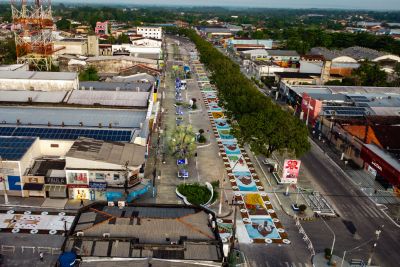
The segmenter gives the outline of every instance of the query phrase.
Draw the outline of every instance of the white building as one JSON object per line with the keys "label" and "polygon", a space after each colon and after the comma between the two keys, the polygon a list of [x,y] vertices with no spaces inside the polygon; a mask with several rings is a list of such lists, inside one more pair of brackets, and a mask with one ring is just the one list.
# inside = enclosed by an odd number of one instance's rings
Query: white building
{"label": "white building", "polygon": [[142,58],[155,59],[161,59],[162,55],[162,51],[161,47],[154,47],[138,46],[131,44],[123,44],[119,45],[112,45],[112,53],[114,54],[120,52],[128,52],[130,56]]}
{"label": "white building", "polygon": [[63,91],[75,89],[79,89],[79,81],[77,73],[67,72],[47,72],[25,71],[0,71],[0,90],[30,90],[53,91]]}
{"label": "white building", "polygon": [[141,27],[137,27],[137,34],[141,35],[144,37],[156,39],[160,39],[161,40],[163,36],[162,33],[162,28],[160,27],[142,26]]}
{"label": "white building", "polygon": [[75,199],[90,199],[89,190],[88,188],[90,183],[105,183],[109,186],[119,187],[124,188],[124,186],[132,186],[140,183],[141,179],[139,176],[140,169],[145,162],[146,147],[130,143],[113,143],[87,138],[81,138],[76,140],[71,148],[66,155],[66,169],[67,185],[69,188],[69,197]]}

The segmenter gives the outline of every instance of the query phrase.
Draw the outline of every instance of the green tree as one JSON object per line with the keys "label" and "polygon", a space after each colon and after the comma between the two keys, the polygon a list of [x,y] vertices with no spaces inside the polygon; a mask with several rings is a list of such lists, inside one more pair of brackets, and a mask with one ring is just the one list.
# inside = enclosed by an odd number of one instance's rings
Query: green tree
{"label": "green tree", "polygon": [[385,71],[381,70],[380,66],[378,64],[367,61],[362,63],[360,67],[356,70],[354,71],[353,75],[356,81],[357,86],[358,85],[367,86],[386,86],[387,84],[387,74]]}
{"label": "green tree", "polygon": [[71,26],[71,25],[70,21],[64,18],[62,18],[62,19],[56,22],[57,29],[62,30],[69,30]]}
{"label": "green tree", "polygon": [[0,41],[0,62],[2,61],[3,64],[11,64],[15,63],[17,58],[16,56],[16,52],[15,39],[13,38],[7,38],[7,39]]}
{"label": "green tree", "polygon": [[88,68],[84,70],[79,73],[79,80],[82,81],[98,81],[99,79],[98,73],[96,68],[93,66],[89,66]]}
{"label": "green tree", "polygon": [[400,63],[396,63],[395,68],[394,66],[393,80],[392,85],[397,87],[400,86]]}
{"label": "green tree", "polygon": [[120,44],[125,43],[130,43],[130,39],[128,35],[124,34],[120,34],[122,35],[119,35],[116,41],[116,42]]}
{"label": "green tree", "polygon": [[186,125],[182,125],[176,127],[172,132],[168,138],[168,143],[171,155],[179,159],[189,158],[193,156],[196,149],[195,138],[195,134],[191,126]]}

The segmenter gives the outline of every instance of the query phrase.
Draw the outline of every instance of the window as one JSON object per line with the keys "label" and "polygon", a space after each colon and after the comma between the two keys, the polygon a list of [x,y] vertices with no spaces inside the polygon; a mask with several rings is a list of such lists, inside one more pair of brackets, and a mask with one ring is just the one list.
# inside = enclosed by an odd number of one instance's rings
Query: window
{"label": "window", "polygon": [[50,147],[53,148],[58,148],[59,146],[59,144],[51,144]]}
{"label": "window", "polygon": [[115,175],[114,173],[114,180],[119,180],[120,178],[120,174],[116,173]]}
{"label": "window", "polygon": [[104,180],[105,179],[105,175],[102,173],[96,173],[95,176],[96,180]]}

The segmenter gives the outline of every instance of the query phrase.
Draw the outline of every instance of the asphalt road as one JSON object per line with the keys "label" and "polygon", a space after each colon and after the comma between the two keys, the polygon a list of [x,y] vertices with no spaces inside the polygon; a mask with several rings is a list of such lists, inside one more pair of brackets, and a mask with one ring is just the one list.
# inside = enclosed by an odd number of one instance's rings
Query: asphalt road
{"label": "asphalt road", "polygon": [[[372,263],[382,266],[399,266],[400,256],[398,252],[400,248],[400,229],[392,223],[374,203],[370,200],[337,169],[320,149],[313,145],[311,151],[301,158],[303,168],[306,168],[317,188],[325,195],[340,217],[328,220],[327,223],[336,234],[336,242],[334,252],[337,255],[342,256],[345,250],[349,250],[369,240],[374,240],[376,236],[374,232],[383,225],[384,226],[375,250]],[[331,247],[333,235],[321,219],[317,220],[319,221],[302,223],[317,252],[322,252],[326,247]],[[364,246],[348,253],[347,259],[356,258],[366,261],[371,253],[374,241],[371,241]]]}
{"label": "asphalt road", "polygon": [[[400,260],[400,228],[394,225],[391,220],[387,218],[385,214],[354,185],[344,175],[328,158],[321,150],[313,145],[311,151],[302,157],[302,167],[306,169],[316,189],[320,191],[334,208],[340,217],[328,220],[318,219],[311,222],[303,222],[302,224],[307,234],[311,240],[317,253],[332,246],[333,235],[327,225],[335,232],[335,243],[334,254],[340,256],[346,251],[346,259],[361,259],[366,261],[372,253],[372,249],[376,236],[375,231],[384,226],[372,258],[372,264],[386,267],[399,266]],[[240,249],[246,254],[251,266],[308,266],[309,262],[305,254],[304,244],[293,238],[298,239],[292,218],[287,218],[284,226],[291,228],[291,234],[292,245],[289,250],[288,247],[249,245],[240,245]],[[187,40],[181,40],[183,45],[187,45]],[[281,215],[281,219],[286,216]]]}

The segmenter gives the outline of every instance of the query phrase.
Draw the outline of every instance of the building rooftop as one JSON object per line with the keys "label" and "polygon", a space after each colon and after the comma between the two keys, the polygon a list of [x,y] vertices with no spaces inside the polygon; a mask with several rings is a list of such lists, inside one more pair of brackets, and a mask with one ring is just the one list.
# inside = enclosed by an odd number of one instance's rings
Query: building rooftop
{"label": "building rooftop", "polygon": [[100,123],[103,127],[107,127],[110,125],[115,128],[139,128],[146,116],[146,110],[109,109],[84,108],[72,108],[50,107],[23,107],[19,106],[15,107],[4,107],[0,107],[0,120],[3,124],[38,125],[45,125],[62,126],[63,124],[66,126],[75,126],[98,127]]}
{"label": "building rooftop", "polygon": [[386,152],[382,149],[373,144],[365,144],[364,146],[381,158],[383,159],[394,168],[398,171],[400,172],[400,162],[390,154]]}
{"label": "building rooftop", "polygon": [[6,91],[1,91],[0,96],[0,102],[10,102],[33,103],[61,103],[64,99],[68,91],[28,91],[16,90],[14,91],[8,90]]}
{"label": "building rooftop", "polygon": [[143,92],[121,91],[106,91],[84,90],[74,90],[70,95],[67,101],[68,104],[90,105],[101,106],[106,106],[129,107],[145,108],[148,106],[148,102],[150,94],[149,92]]}
{"label": "building rooftop", "polygon": [[125,80],[124,77],[120,79],[116,79],[120,76],[118,76],[112,79],[117,81],[109,82],[102,82],[92,81],[84,82],[80,82],[80,88],[83,89],[88,90],[92,89],[98,91],[133,91],[148,92],[152,89],[152,84],[149,82],[143,82],[139,80],[134,80],[137,78],[132,78],[132,82],[127,76]]}
{"label": "building rooftop", "polygon": [[46,72],[28,71],[24,71],[20,70],[22,71],[1,71],[0,74],[0,79],[22,79],[43,80],[76,80],[78,76],[78,74],[74,72]]}
{"label": "building rooftop", "polygon": [[296,57],[301,56],[294,50],[267,50],[268,54],[268,55],[273,56],[287,56]]}
{"label": "building rooftop", "polygon": [[27,137],[8,137],[0,136],[0,154],[1,160],[17,161],[21,159],[29,149],[32,145],[36,139],[37,138]]}
{"label": "building rooftop", "polygon": [[29,170],[29,174],[28,175],[42,176],[46,176],[50,175],[49,171],[56,170],[62,170],[63,172],[63,176],[65,176],[65,170],[64,172],[65,166],[65,159],[36,159],[34,163],[32,168]]}
{"label": "building rooftop", "polygon": [[128,166],[138,167],[144,163],[144,158],[146,150],[146,147],[130,143],[111,142],[107,142],[88,138],[80,138],[75,141],[70,150],[67,152],[66,157],[77,158],[88,160],[110,163],[120,165],[122,168],[128,161]]}
{"label": "building rooftop", "polygon": [[324,47],[315,47],[311,49],[310,54],[313,55],[319,55],[324,57],[324,58],[328,60],[332,60],[338,57],[341,57],[346,56],[358,61],[367,59],[369,60],[373,60],[382,56],[389,55],[388,53],[375,50],[363,47],[357,46],[352,46],[354,47],[350,47],[340,50],[330,50]]}
{"label": "building rooftop", "polygon": [[[151,258],[177,260],[186,260],[216,262],[222,262],[222,250],[220,241],[215,231],[211,226],[211,220],[215,222],[213,216],[201,208],[179,205],[160,205],[138,204],[126,206],[121,208],[105,206],[101,203],[87,208],[79,214],[75,225],[71,227],[75,233],[67,239],[65,251],[78,248],[77,253],[83,257],[97,256],[106,258],[110,257],[131,258]],[[84,232],[84,237],[77,236],[77,232]],[[109,238],[104,238],[103,233],[109,233]],[[113,249],[118,242],[118,250]]]}

